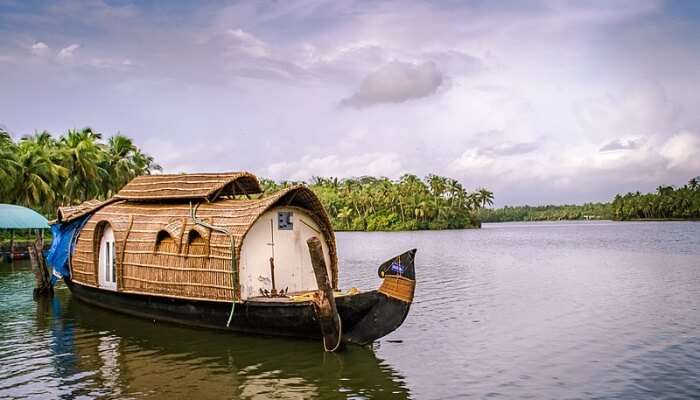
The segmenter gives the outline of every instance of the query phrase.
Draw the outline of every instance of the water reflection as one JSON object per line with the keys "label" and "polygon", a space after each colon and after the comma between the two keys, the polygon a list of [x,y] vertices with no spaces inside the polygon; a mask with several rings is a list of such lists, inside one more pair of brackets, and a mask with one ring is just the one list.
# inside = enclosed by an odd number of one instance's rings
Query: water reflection
{"label": "water reflection", "polygon": [[[59,397],[66,398],[86,397],[91,398],[178,398],[194,396],[198,398],[279,398],[283,399],[409,397],[403,378],[370,349],[351,347],[343,354],[325,354],[316,342],[243,336],[171,325],[163,325],[110,312],[74,300],[66,289],[57,291],[57,297],[32,302],[31,289],[12,293],[12,301],[23,305],[9,312],[15,314],[9,330],[0,335],[0,341],[4,349],[14,348],[17,356],[8,358],[6,350],[0,353],[0,361],[11,368],[0,373],[0,397],[33,398]],[[18,315],[29,316],[30,311],[34,311],[29,321],[33,321],[33,332],[22,334],[29,342],[19,348],[16,341],[21,330],[30,325]],[[0,285],[10,278],[4,273],[0,278]]]}

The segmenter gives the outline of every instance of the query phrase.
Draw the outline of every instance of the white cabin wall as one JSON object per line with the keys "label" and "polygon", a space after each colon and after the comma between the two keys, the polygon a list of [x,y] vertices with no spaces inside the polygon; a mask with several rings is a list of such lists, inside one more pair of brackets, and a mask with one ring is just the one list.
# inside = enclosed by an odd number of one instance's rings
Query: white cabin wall
{"label": "white cabin wall", "polygon": [[[242,299],[260,295],[260,289],[271,290],[272,285],[269,260],[272,255],[272,234],[274,238],[275,282],[278,291],[288,287],[289,292],[309,291],[318,289],[306,241],[313,236],[317,236],[321,240],[329,278],[332,277],[330,257],[328,248],[325,238],[320,229],[308,213],[301,209],[290,207],[274,207],[262,215],[249,230],[245,237],[241,248],[240,261],[240,273],[241,295]],[[278,212],[292,212],[293,230],[278,230]]]}

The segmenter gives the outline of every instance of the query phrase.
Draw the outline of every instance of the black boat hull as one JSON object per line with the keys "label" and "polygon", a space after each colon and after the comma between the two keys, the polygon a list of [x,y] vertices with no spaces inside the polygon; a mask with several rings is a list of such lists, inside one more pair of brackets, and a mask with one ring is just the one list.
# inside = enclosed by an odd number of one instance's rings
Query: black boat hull
{"label": "black boat hull", "polygon": [[[312,300],[295,302],[265,298],[251,299],[236,304],[231,321],[232,303],[186,299],[109,290],[80,284],[65,278],[66,283],[77,300],[118,312],[152,320],[259,335],[284,336],[312,339],[322,339],[322,334],[315,304]],[[404,321],[409,311],[413,298],[415,282],[415,268],[414,261],[416,250],[412,249],[387,261],[379,267],[378,274],[383,279],[381,287],[377,290],[335,297],[335,304],[340,320],[341,342],[366,345],[396,330]]]}
{"label": "black boat hull", "polygon": [[[232,320],[227,328],[227,324],[231,311],[231,303],[183,299],[112,291],[79,284],[66,279],[66,284],[78,300],[103,308],[118,312],[152,320],[208,328],[233,331],[248,334],[282,336],[312,339],[322,339],[319,324],[312,302],[265,302],[247,301],[236,304]],[[336,306],[342,322],[342,342],[366,345],[398,328],[407,316],[411,303],[392,298],[376,290],[336,298]]]}

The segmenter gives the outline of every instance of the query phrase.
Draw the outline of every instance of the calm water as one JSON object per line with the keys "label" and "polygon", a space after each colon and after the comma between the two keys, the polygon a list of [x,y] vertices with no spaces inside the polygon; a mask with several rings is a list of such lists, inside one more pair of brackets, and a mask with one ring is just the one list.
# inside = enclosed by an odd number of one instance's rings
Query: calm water
{"label": "calm water", "polygon": [[387,258],[411,247],[418,247],[416,300],[407,320],[399,330],[375,344],[373,349],[353,348],[342,354],[324,354],[320,342],[256,338],[164,325],[126,317],[77,303],[66,289],[60,289],[52,302],[36,303],[31,299],[32,276],[24,263],[0,265],[0,398],[294,398],[406,398],[429,399],[464,398],[511,398],[700,399],[700,223],[587,223],[489,224],[481,230],[406,233],[338,233],[342,287],[376,288],[376,265]]}

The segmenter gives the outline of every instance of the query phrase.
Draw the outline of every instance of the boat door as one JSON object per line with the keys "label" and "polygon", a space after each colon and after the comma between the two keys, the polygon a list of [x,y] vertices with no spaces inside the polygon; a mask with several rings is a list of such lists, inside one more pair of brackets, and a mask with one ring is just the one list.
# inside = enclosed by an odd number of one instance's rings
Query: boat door
{"label": "boat door", "polygon": [[329,249],[321,230],[308,213],[302,209],[289,207],[274,207],[259,217],[247,233],[242,243],[240,257],[240,278],[242,300],[251,297],[260,296],[260,290],[270,290],[272,286],[270,258],[274,260],[275,287],[278,291],[287,289],[290,293],[318,290],[306,240],[313,236],[321,238],[326,264],[329,269],[329,276],[332,276]]}
{"label": "boat door", "polygon": [[270,237],[272,244],[275,267],[275,277],[277,290],[287,289],[291,292],[300,292],[319,289],[316,280],[308,249],[307,240],[315,236],[321,239],[328,273],[331,277],[329,252],[320,228],[304,210],[284,207],[277,207],[271,210]]}
{"label": "boat door", "polygon": [[114,234],[111,226],[107,225],[104,228],[100,242],[98,265],[98,279],[100,287],[111,290],[116,290],[116,277],[115,262],[116,258],[115,251],[115,243]]}

